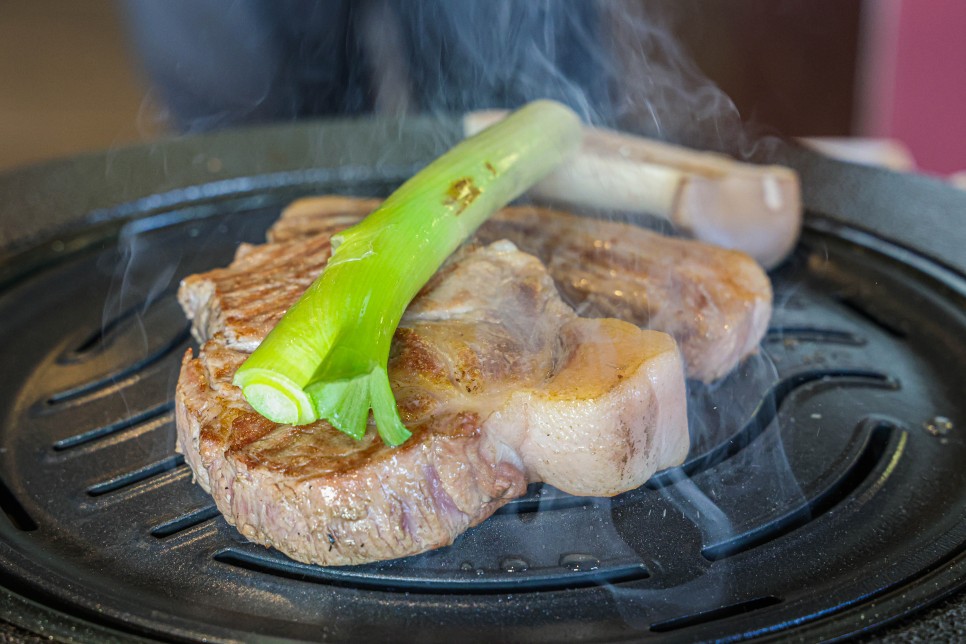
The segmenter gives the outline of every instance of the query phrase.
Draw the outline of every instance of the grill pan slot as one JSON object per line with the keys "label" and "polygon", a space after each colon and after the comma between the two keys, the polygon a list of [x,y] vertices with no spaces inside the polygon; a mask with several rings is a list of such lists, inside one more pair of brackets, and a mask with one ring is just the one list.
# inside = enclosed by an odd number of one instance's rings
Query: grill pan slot
{"label": "grill pan slot", "polygon": [[732,457],[757,438],[774,420],[778,410],[789,395],[799,388],[811,382],[837,380],[837,386],[859,386],[895,389],[898,385],[885,374],[872,371],[833,369],[805,371],[788,376],[772,387],[758,406],[749,422],[738,432],[709,451],[689,459],[681,466],[657,474],[646,483],[646,487],[655,490],[686,478],[690,478],[715,467],[727,459]]}
{"label": "grill pan slot", "polygon": [[865,345],[866,341],[863,337],[853,333],[839,330],[818,328],[788,326],[788,327],[773,327],[769,327],[764,341],[771,342],[798,343],[802,342],[817,343],[835,343],[853,346]]}
{"label": "grill pan slot", "polygon": [[895,316],[887,315],[880,313],[876,308],[871,308],[861,300],[855,297],[842,297],[839,301],[851,311],[873,324],[886,333],[898,339],[902,339],[908,336],[908,332],[902,328],[894,321]]}
{"label": "grill pan slot", "polygon": [[204,522],[220,516],[216,506],[213,505],[186,513],[174,519],[163,522],[151,528],[150,534],[159,539],[169,537],[190,529]]}
{"label": "grill pan slot", "polygon": [[95,441],[112,436],[150,422],[160,420],[166,422],[171,422],[170,414],[174,407],[172,402],[165,402],[155,407],[120,420],[54,442],[52,447],[56,451],[62,451],[88,444]]}
{"label": "grill pan slot", "polygon": [[650,631],[661,633],[672,631],[742,615],[752,611],[780,604],[783,599],[773,596],[765,596],[707,611],[671,619],[656,623],[651,626]]}
{"label": "grill pan slot", "polygon": [[158,481],[151,481],[161,475],[178,468],[184,469],[184,457],[180,455],[171,455],[161,460],[132,471],[89,486],[86,491],[88,496],[96,497],[144,483],[157,485]]}
{"label": "grill pan slot", "polygon": [[895,426],[885,421],[872,421],[876,422],[857,458],[833,484],[803,505],[762,526],[734,537],[726,541],[710,545],[702,549],[702,555],[710,561],[715,561],[741,553],[784,536],[816,519],[849,498],[879,467],[893,436],[897,431]]}
{"label": "grill pan slot", "polygon": [[575,570],[565,563],[555,568],[528,569],[501,576],[481,575],[472,570],[464,570],[459,576],[447,575],[438,578],[426,577],[385,576],[361,574],[351,569],[325,568],[298,563],[276,554],[255,554],[247,549],[227,548],[212,555],[215,561],[249,571],[291,579],[344,587],[375,590],[382,592],[413,592],[423,594],[450,594],[456,592],[470,592],[477,594],[520,592],[545,592],[583,588],[647,579],[649,575],[645,567],[637,562],[604,562],[595,570]]}

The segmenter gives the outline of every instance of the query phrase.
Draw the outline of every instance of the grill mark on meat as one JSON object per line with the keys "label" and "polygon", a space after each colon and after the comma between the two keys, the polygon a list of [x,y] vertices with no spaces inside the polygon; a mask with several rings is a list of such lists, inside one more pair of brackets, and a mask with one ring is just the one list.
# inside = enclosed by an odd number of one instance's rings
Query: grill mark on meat
{"label": "grill mark on meat", "polygon": [[[186,287],[179,290],[179,299],[192,320],[192,333],[199,342],[206,342],[211,336],[207,331],[224,331],[230,346],[253,350],[260,340],[298,299],[324,267],[331,253],[330,239],[313,238],[305,241],[254,247],[244,253],[240,265],[233,270],[217,269],[207,274],[205,279],[197,285],[201,292],[193,291],[199,276],[190,276],[184,280]],[[227,323],[211,330],[211,321],[222,319]],[[205,302],[209,305],[199,309],[197,303],[185,300],[192,297],[196,300]],[[246,270],[253,266],[259,266],[259,271]],[[293,254],[300,260],[291,262]]]}
{"label": "grill mark on meat", "polygon": [[394,390],[402,421],[408,426],[419,424],[440,405],[440,399],[423,391],[410,388],[399,388]]}
{"label": "grill mark on meat", "polygon": [[259,414],[253,413],[240,413],[231,420],[227,443],[227,453],[231,454],[244,448],[254,442],[260,440],[276,429],[276,425]]}
{"label": "grill mark on meat", "polygon": [[[268,242],[283,242],[318,235],[322,238],[326,238],[358,222],[364,216],[376,209],[383,202],[378,199],[364,199],[349,197],[325,196],[327,197],[301,199],[289,205],[283,212],[281,218],[289,222],[288,226],[269,229]],[[326,217],[317,217],[320,209],[326,213]]]}
{"label": "grill mark on meat", "polygon": [[410,329],[401,327],[395,333],[390,356],[390,362],[391,368],[417,373],[424,379],[434,384],[439,385],[449,382],[449,376],[438,356],[433,352],[428,344],[422,341],[419,335]]}
{"label": "grill mark on meat", "polygon": [[482,389],[484,380],[484,376],[476,353],[468,347],[464,346],[458,350],[456,358],[456,368],[454,374],[455,383],[468,394],[476,393]]}

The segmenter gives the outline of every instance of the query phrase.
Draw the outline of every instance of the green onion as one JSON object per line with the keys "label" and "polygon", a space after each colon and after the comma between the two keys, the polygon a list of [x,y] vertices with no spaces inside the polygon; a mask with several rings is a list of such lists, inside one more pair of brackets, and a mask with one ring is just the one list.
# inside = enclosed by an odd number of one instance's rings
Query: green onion
{"label": "green onion", "polygon": [[322,418],[357,440],[364,435],[371,408],[379,434],[388,445],[399,445],[411,435],[400,419],[388,378],[387,365],[391,340],[407,305],[453,251],[494,212],[519,195],[577,150],[581,137],[580,120],[570,109],[550,101],[538,101],[523,107],[508,118],[454,147],[405,183],[375,211],[357,225],[333,237],[333,255],[319,276],[235,374],[234,382],[255,410],[277,423],[304,424]]}

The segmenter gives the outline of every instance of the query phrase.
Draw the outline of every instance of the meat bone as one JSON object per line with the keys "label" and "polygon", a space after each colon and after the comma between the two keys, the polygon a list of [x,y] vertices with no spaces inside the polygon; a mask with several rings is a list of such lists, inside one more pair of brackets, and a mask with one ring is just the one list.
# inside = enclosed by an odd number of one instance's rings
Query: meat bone
{"label": "meat bone", "polygon": [[[781,262],[795,246],[801,230],[802,210],[799,179],[794,171],[782,166],[743,163],[721,154],[700,151],[601,128],[585,127],[582,146],[578,154],[529,190],[533,197],[576,206],[656,215],[669,221],[680,229],[703,241],[746,252],[766,268],[772,268]],[[473,112],[463,116],[464,133],[469,137],[504,117],[507,112],[496,110]]]}

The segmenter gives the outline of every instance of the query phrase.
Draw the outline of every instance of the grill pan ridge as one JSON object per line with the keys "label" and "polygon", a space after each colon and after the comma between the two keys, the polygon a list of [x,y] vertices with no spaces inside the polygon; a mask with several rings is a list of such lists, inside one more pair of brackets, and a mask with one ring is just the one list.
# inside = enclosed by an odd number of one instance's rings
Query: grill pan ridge
{"label": "grill pan ridge", "polygon": [[[934,219],[948,212],[886,212],[882,231],[867,216],[870,197],[856,206],[854,191],[829,189],[827,181],[868,180],[907,194],[892,206],[908,209],[910,194],[937,194],[935,202],[965,213],[966,198],[919,180],[848,168],[787,147],[776,153],[803,171],[809,226],[794,256],[772,275],[777,309],[760,355],[712,388],[691,382],[693,426],[703,427],[684,466],[658,475],[643,488],[612,499],[576,498],[539,485],[446,549],[393,562],[343,568],[310,567],[246,542],[218,514],[174,449],[172,391],[181,354],[192,344],[173,293],[181,276],[228,263],[239,241],[258,242],[283,205],[299,195],[321,193],[384,195],[456,135],[455,122],[415,121],[398,124],[365,121],[294,125],[209,136],[113,152],[110,166],[132,168],[119,188],[116,173],[93,179],[108,159],[95,156],[0,177],[4,254],[0,259],[0,316],[7,366],[0,375],[0,568],[3,572],[0,615],[33,631],[90,641],[148,638],[221,641],[256,636],[287,639],[397,639],[400,632],[424,639],[657,640],[735,639],[796,635],[813,639],[860,633],[898,619],[959,589],[966,581],[966,407],[960,384],[966,380],[966,282],[961,258],[924,245],[926,235],[900,236],[902,217]],[[24,192],[58,185],[47,203]],[[722,417],[712,408],[722,400],[734,408]]]}

